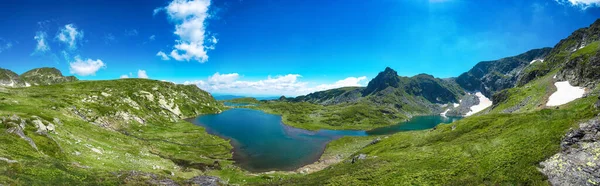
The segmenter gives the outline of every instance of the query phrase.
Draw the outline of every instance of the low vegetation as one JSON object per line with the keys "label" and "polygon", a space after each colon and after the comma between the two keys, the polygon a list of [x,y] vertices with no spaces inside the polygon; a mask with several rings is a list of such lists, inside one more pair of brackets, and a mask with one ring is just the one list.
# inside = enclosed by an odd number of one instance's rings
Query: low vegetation
{"label": "low vegetation", "polygon": [[342,185],[447,185],[451,184],[464,185],[477,185],[481,184],[496,185],[510,184],[525,185],[533,185],[546,184],[546,177],[537,170],[539,163],[560,150],[560,141],[569,128],[576,127],[578,122],[584,121],[593,117],[599,112],[591,107],[597,99],[588,97],[584,99],[580,99],[558,109],[544,109],[531,112],[514,114],[491,114],[469,117],[454,123],[439,126],[435,131],[425,131],[405,132],[394,134],[374,145],[368,146],[355,154],[362,153],[368,155],[366,159],[353,163],[341,163],[319,172],[302,177],[291,178],[274,184],[317,185],[321,184]]}

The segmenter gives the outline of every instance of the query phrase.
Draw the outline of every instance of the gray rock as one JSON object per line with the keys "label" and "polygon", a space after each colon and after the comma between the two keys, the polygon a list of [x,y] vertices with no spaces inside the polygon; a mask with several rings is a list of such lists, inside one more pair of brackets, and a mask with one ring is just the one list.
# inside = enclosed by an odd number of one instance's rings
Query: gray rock
{"label": "gray rock", "polygon": [[218,177],[212,176],[197,176],[188,180],[187,183],[194,185],[209,186],[218,186],[221,181]]}
{"label": "gray rock", "polygon": [[62,125],[62,121],[61,123],[60,119],[56,118],[53,118],[53,122],[58,125]]}
{"label": "gray rock", "polygon": [[356,162],[359,160],[363,160],[367,158],[367,155],[365,154],[360,154],[358,155],[357,155],[354,157],[353,158],[351,162],[351,163],[355,163]]}
{"label": "gray rock", "polygon": [[522,101],[518,104],[509,108],[506,109],[501,112],[503,113],[511,113],[515,112],[519,110],[523,107],[527,105],[531,99],[531,96],[526,97],[523,101]]}
{"label": "gray rock", "polygon": [[373,145],[379,143],[381,140],[381,138],[376,138],[378,139],[374,139],[371,143],[370,141],[369,145]]}
{"label": "gray rock", "polygon": [[8,164],[17,163],[19,162],[15,160],[11,160],[3,157],[0,157],[0,161],[4,161],[8,163]]}
{"label": "gray rock", "polygon": [[17,135],[28,142],[35,150],[39,150],[38,149],[35,143],[32,139],[25,135],[22,128],[18,127],[13,127],[7,130],[8,133],[12,133]]}
{"label": "gray rock", "polygon": [[539,170],[547,176],[552,185],[600,185],[600,162],[598,161],[600,148],[600,122],[598,117],[587,122],[581,123],[579,129],[573,129],[568,132],[561,142],[562,151],[558,153],[546,160],[540,163],[541,167]]}
{"label": "gray rock", "polygon": [[599,99],[594,105],[594,106],[596,109],[600,109],[600,96],[597,98]]}

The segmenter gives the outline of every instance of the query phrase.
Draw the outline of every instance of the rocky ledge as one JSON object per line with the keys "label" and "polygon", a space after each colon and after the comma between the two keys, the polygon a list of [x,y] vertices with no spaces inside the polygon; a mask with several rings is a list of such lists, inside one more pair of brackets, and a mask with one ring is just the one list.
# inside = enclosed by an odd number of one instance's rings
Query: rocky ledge
{"label": "rocky ledge", "polygon": [[562,150],[558,153],[546,160],[540,163],[541,167],[539,170],[547,176],[549,181],[553,185],[600,185],[600,117],[596,118],[580,124],[580,129],[571,129],[562,140],[561,145]]}

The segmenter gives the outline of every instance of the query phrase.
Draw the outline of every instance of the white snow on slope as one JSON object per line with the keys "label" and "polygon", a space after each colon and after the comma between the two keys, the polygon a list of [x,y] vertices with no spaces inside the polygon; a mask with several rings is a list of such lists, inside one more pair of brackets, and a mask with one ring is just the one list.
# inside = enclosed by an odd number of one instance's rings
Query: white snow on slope
{"label": "white snow on slope", "polygon": [[552,94],[549,98],[548,103],[547,101],[546,106],[557,106],[565,104],[570,102],[576,99],[583,97],[584,93],[585,93],[585,89],[581,87],[571,86],[569,82],[567,81],[564,81],[560,82],[556,82],[555,85],[557,87],[557,91]]}
{"label": "white snow on slope", "polygon": [[446,113],[451,109],[448,109],[446,110],[440,114],[441,116],[446,117]]}
{"label": "white snow on slope", "polygon": [[532,64],[539,61],[539,62],[543,62],[545,60],[541,59],[535,59],[531,61],[530,64]]}
{"label": "white snow on slope", "polygon": [[484,96],[481,92],[476,92],[476,94],[474,94],[478,97],[479,101],[479,103],[480,104],[471,106],[470,111],[464,116],[469,116],[481,111],[488,107],[492,105],[492,101],[488,98]]}

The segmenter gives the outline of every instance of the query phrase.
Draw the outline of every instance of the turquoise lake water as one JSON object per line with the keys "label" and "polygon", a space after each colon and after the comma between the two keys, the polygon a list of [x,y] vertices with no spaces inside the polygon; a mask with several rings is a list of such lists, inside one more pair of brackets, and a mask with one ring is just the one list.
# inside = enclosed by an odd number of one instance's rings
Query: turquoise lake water
{"label": "turquoise lake water", "polygon": [[403,131],[428,129],[434,127],[440,123],[448,123],[456,120],[460,118],[449,118],[438,116],[421,116],[413,117],[410,121],[387,127],[380,128],[369,131],[337,130],[324,130],[312,131],[291,127],[282,123],[281,116],[265,113],[259,110],[235,108],[223,112],[219,114],[203,115],[192,120],[192,123],[205,127],[210,134],[214,134],[226,139],[230,139],[231,143],[234,148],[233,158],[238,166],[252,172],[264,172],[274,170],[294,170],[318,160],[325,148],[326,144],[332,140],[345,136],[355,136],[378,135],[390,134]]}

